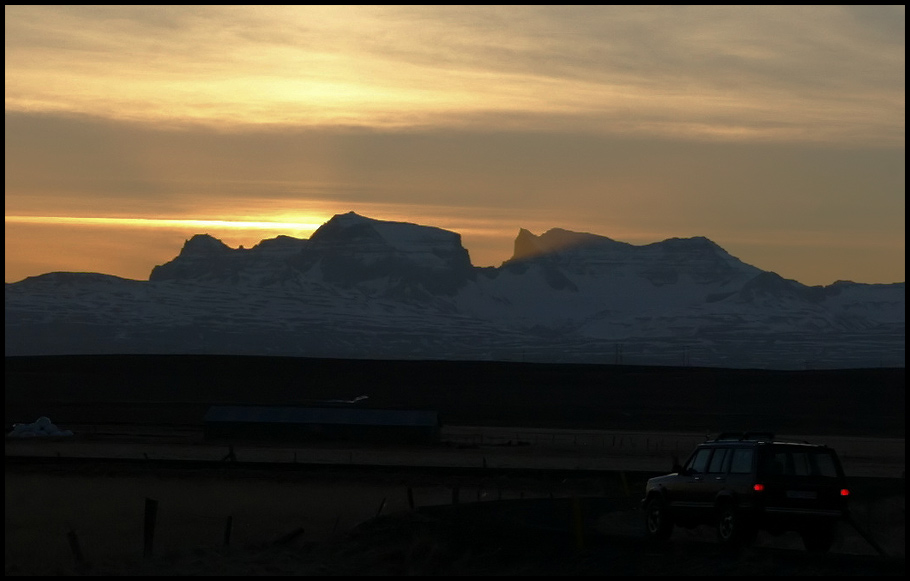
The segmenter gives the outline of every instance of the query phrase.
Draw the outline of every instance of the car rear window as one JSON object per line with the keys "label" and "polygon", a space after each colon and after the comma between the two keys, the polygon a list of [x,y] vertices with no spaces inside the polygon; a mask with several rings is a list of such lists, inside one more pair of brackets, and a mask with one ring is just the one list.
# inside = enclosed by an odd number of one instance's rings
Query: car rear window
{"label": "car rear window", "polygon": [[830,450],[814,450],[808,451],[798,450],[776,450],[769,458],[769,462],[767,467],[768,473],[773,475],[837,477],[838,473],[836,460]]}

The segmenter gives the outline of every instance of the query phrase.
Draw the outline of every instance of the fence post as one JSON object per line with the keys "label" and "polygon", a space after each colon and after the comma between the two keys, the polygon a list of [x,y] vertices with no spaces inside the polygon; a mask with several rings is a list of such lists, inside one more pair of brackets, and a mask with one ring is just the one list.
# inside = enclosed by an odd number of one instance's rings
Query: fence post
{"label": "fence post", "polygon": [[232,515],[227,517],[223,538],[223,546],[228,548],[230,541],[232,530]]}
{"label": "fence post", "polygon": [[84,559],[75,530],[70,530],[67,535],[70,547],[73,553],[75,561],[77,566],[81,566],[85,563]]}
{"label": "fence post", "polygon": [[158,501],[150,498],[145,498],[145,504],[144,527],[144,557],[151,557],[153,550],[153,542],[157,515]]}
{"label": "fence post", "polygon": [[585,549],[584,528],[584,522],[581,505],[579,497],[573,494],[572,498],[573,520],[576,544],[576,548],[579,553],[583,553]]}

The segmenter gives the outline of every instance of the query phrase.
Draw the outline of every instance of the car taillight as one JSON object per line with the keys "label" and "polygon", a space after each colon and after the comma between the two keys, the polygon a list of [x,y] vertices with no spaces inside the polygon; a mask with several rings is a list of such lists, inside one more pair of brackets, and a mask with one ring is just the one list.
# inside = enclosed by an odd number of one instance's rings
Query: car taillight
{"label": "car taillight", "polygon": [[760,492],[764,490],[764,485],[760,483],[757,483],[753,485],[753,490],[757,492]]}
{"label": "car taillight", "polygon": [[845,488],[840,490],[840,495],[845,497],[850,495],[850,491],[847,489]]}

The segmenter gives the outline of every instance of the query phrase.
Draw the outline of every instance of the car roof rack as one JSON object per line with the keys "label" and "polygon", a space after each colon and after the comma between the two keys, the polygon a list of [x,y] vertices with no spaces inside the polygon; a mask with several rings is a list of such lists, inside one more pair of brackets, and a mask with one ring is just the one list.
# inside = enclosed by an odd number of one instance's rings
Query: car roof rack
{"label": "car roof rack", "polygon": [[723,432],[714,438],[714,442],[721,440],[726,441],[773,441],[775,438],[775,434],[771,432],[750,431],[746,432]]}

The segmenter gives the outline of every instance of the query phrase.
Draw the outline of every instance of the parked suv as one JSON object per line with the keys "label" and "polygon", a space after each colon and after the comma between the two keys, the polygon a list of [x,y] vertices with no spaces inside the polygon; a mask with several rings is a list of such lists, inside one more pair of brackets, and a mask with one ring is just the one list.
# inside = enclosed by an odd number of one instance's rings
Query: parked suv
{"label": "parked suv", "polygon": [[834,450],[826,446],[776,440],[772,433],[724,433],[697,446],[683,466],[674,462],[673,473],[649,479],[642,502],[646,517],[646,534],[653,539],[665,540],[671,535],[674,525],[690,528],[707,524],[716,526],[719,541],[729,548],[752,541],[759,529],[775,534],[791,531],[799,532],[808,551],[825,553],[832,544],[837,521],[845,516],[849,492],[838,456]]}

